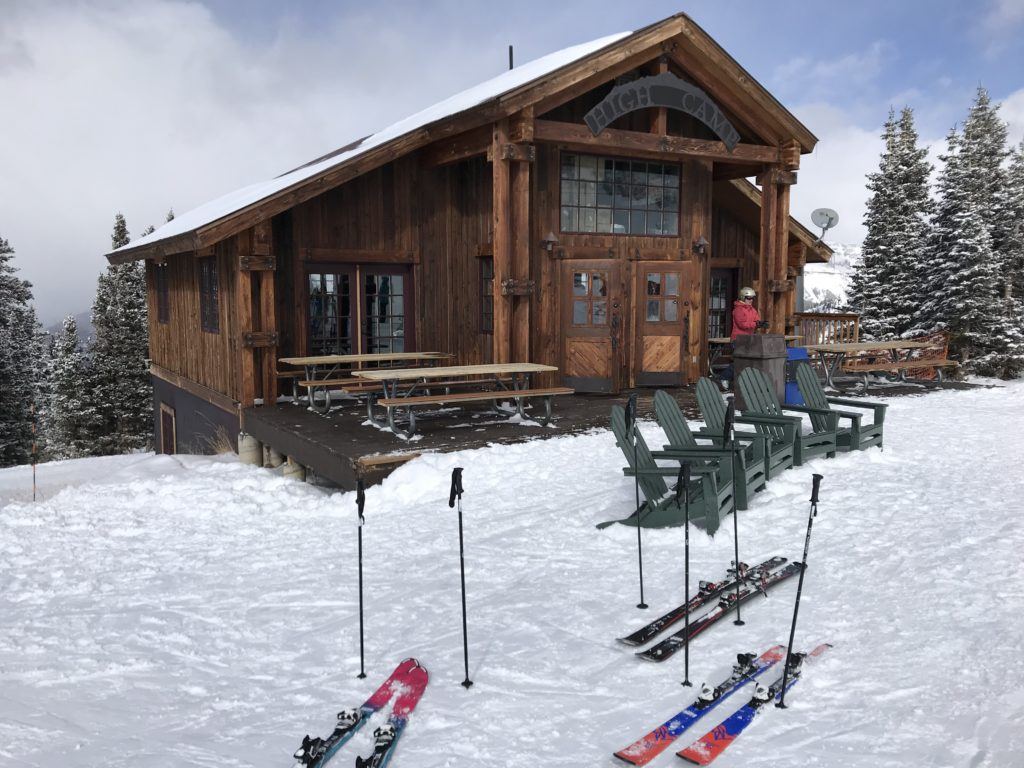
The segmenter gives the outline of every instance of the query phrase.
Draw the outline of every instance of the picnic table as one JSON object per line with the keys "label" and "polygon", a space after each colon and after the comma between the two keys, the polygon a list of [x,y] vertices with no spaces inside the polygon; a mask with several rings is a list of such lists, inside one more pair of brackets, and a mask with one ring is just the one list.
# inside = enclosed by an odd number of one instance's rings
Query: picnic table
{"label": "picnic table", "polygon": [[[298,385],[308,388],[310,408],[326,413],[330,408],[330,389],[349,389],[357,393],[364,382],[353,377],[355,371],[366,365],[373,365],[420,362],[429,365],[451,358],[451,354],[439,352],[402,352],[400,353],[378,353],[331,355],[279,358],[279,363],[304,369],[305,379],[298,381]],[[322,410],[316,407],[316,391],[324,391],[324,405]]]}
{"label": "picnic table", "polygon": [[[715,367],[717,362],[731,345],[733,340],[729,337],[713,337],[708,339],[709,353],[709,364],[708,371],[710,376],[714,379],[716,374]],[[799,335],[787,335],[783,338],[787,343],[804,338]]]}
{"label": "picnic table", "polygon": [[[911,357],[913,350],[931,347],[932,343],[928,341],[899,340],[878,342],[853,342],[811,345],[806,347],[809,353],[817,354],[826,377],[826,386],[836,389],[835,378],[840,368],[850,373],[863,373],[865,377],[865,390],[867,386],[866,376],[870,372],[891,372],[899,374],[901,379],[908,368],[950,365],[956,365],[954,361],[934,359],[919,359]],[[856,358],[849,359],[849,355],[856,355]]]}
{"label": "picnic table", "polygon": [[[407,410],[409,422],[404,434],[408,436],[415,434],[416,426],[414,411],[416,406],[489,401],[515,400],[517,414],[525,419],[524,400],[535,397],[544,399],[545,415],[537,420],[543,425],[551,419],[551,399],[555,396],[571,394],[575,391],[564,387],[533,389],[529,387],[530,374],[557,371],[555,366],[532,363],[489,364],[400,369],[396,368],[353,371],[354,377],[381,384],[382,396],[378,399],[371,396],[367,402],[367,413],[371,421],[379,426],[387,426],[398,433],[395,423],[396,411]],[[378,405],[386,409],[386,415],[383,423],[376,417],[375,408]],[[444,393],[434,394],[431,390],[444,389]],[[451,392],[453,386],[466,391]],[[418,396],[418,390],[427,393]]]}

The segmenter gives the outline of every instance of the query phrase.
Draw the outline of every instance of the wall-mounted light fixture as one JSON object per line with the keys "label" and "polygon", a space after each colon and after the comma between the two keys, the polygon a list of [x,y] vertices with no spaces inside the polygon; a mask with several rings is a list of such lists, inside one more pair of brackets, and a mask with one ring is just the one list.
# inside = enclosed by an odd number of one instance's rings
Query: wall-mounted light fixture
{"label": "wall-mounted light fixture", "polygon": [[694,253],[701,255],[705,255],[710,244],[702,234],[693,244]]}
{"label": "wall-mounted light fixture", "polygon": [[540,244],[543,249],[549,252],[553,251],[558,242],[558,240],[554,233],[549,231],[548,235],[543,239],[542,239]]}

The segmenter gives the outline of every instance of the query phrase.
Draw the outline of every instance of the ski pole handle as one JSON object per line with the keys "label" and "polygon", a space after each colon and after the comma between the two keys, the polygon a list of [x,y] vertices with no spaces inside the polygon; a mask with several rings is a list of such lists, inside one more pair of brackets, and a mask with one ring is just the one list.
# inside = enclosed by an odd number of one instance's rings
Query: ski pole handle
{"label": "ski pole handle", "polygon": [[364,520],[365,491],[364,486],[364,482],[362,478],[357,480],[357,492],[356,501],[360,523]]}
{"label": "ski pole handle", "polygon": [[812,494],[810,500],[811,503],[816,504],[818,503],[819,488],[823,477],[821,474],[813,474],[812,478]]}
{"label": "ski pole handle", "polygon": [[626,408],[626,427],[627,433],[631,433],[635,424],[637,413],[637,394],[635,393],[629,395]]}
{"label": "ski pole handle", "polygon": [[449,506],[451,508],[455,507],[456,498],[460,499],[463,493],[462,478],[463,468],[457,467],[452,470],[451,487],[450,491]]}
{"label": "ski pole handle", "polygon": [[677,481],[675,499],[677,503],[681,500],[684,490],[688,492],[688,488],[690,480],[690,466],[688,461],[683,461],[680,466]]}
{"label": "ski pole handle", "polygon": [[728,447],[731,441],[730,436],[732,432],[735,418],[735,404],[734,397],[730,395],[727,399],[727,407],[724,421],[723,432],[723,447]]}

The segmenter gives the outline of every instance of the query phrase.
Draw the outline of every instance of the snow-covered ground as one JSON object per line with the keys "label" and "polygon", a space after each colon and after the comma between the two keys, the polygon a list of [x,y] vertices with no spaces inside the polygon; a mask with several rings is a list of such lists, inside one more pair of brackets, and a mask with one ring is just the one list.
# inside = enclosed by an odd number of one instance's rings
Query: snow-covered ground
{"label": "snow-covered ground", "polygon": [[[31,503],[30,471],[19,467],[0,475],[0,766],[286,766],[304,733],[326,734],[339,707],[358,704],[403,657],[415,655],[430,669],[431,681],[394,758],[396,767],[613,766],[612,754],[687,704],[694,690],[681,688],[682,657],[660,665],[641,662],[614,640],[681,600],[683,530],[644,532],[647,612],[637,610],[636,530],[617,526],[598,532],[594,524],[629,512],[633,491],[609,432],[420,457],[367,492],[365,539],[367,680],[359,681],[354,494],[331,494],[225,458],[134,456],[40,466],[41,501]],[[725,766],[1024,766],[1024,566],[1024,522],[1021,515],[1024,383],[891,399],[885,449],[817,461],[776,478],[740,518],[741,556],[750,563],[775,553],[798,559],[803,545],[812,472],[824,475],[797,635],[799,647],[836,644],[792,692],[786,712],[772,708],[716,763]],[[787,641],[795,579],[744,611],[746,626],[718,625],[693,643],[690,675],[696,682],[724,677],[736,653]],[[465,466],[465,527],[472,690],[463,690],[457,516],[447,505],[450,469]],[[713,538],[693,532],[693,578],[719,578],[732,556],[731,524]],[[371,724],[334,759],[340,767],[369,752]],[[719,712],[722,718],[745,699],[740,694]],[[682,764],[667,752],[652,765]],[[660,430],[649,423],[643,431],[656,442]]]}

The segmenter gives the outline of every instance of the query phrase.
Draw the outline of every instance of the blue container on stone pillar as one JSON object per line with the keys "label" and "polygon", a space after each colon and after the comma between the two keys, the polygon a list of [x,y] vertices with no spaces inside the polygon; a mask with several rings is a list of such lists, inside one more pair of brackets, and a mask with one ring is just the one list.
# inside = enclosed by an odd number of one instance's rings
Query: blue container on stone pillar
{"label": "blue container on stone pillar", "polygon": [[788,347],[787,352],[785,396],[785,403],[791,405],[804,405],[804,401],[798,387],[796,379],[796,365],[800,362],[806,362],[810,359],[806,349],[802,347]]}

